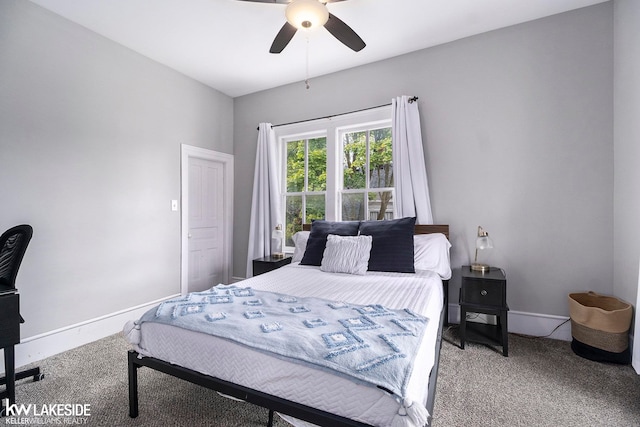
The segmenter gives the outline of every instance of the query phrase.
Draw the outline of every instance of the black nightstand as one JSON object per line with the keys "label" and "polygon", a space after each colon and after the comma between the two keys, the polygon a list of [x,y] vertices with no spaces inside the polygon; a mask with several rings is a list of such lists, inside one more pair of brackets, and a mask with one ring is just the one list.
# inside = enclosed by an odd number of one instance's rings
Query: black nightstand
{"label": "black nightstand", "polygon": [[[508,357],[508,307],[506,299],[506,277],[501,269],[492,267],[490,271],[484,273],[471,270],[470,266],[462,266],[461,285],[459,300],[460,308],[460,330],[461,348],[464,349],[465,341],[480,342],[486,344],[502,346],[503,356]],[[466,321],[466,317],[468,312],[495,315],[497,326]]]}
{"label": "black nightstand", "polygon": [[266,256],[266,257],[255,259],[253,261],[253,276],[255,276],[274,270],[283,266],[291,263],[292,257],[290,256],[286,256],[283,258],[278,258],[271,256]]}

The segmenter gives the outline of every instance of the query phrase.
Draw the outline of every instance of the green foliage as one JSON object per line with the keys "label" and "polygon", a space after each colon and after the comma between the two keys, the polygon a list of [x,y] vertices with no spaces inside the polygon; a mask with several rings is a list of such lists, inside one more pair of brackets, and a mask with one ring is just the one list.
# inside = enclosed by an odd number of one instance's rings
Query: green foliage
{"label": "green foliage", "polygon": [[[372,129],[368,132],[356,132],[345,134],[343,144],[343,181],[345,189],[367,189],[367,174],[369,181],[369,189],[393,187],[392,149],[391,128]],[[343,196],[343,204],[342,209],[343,219],[368,219],[362,194],[358,196],[352,193],[347,197]],[[391,192],[385,191],[376,193],[370,191],[367,196],[369,201],[380,200],[380,208],[377,219],[384,219],[386,210],[391,198]],[[367,165],[367,135],[369,148],[369,165]]]}
{"label": "green foliage", "polygon": [[309,148],[308,169],[309,169],[308,184],[307,191],[326,191],[327,169],[327,160],[326,137],[321,138],[310,139],[308,144]]}
{"label": "green foliage", "polygon": [[[326,137],[287,142],[287,179],[286,184],[287,192],[311,192],[326,191],[326,164],[327,158]],[[304,221],[309,222],[314,219],[325,219],[325,195],[294,195],[286,197],[285,208],[286,223],[285,230],[286,245],[293,246],[291,238],[295,232],[302,230],[303,216],[301,211],[305,205],[305,217]],[[308,174],[305,178],[305,160],[307,164]]]}
{"label": "green foliage", "polygon": [[366,175],[369,174],[370,188],[393,187],[391,128],[383,128],[369,131],[369,167],[367,167],[367,132],[356,132],[345,134],[343,144],[343,180],[345,189],[366,189]]}
{"label": "green foliage", "polygon": [[286,180],[287,184],[287,192],[299,192],[304,190],[305,172],[304,164],[305,160],[305,143],[304,139],[299,141],[292,141],[287,143],[287,157],[286,155],[287,163],[287,176]]}
{"label": "green foliage", "polygon": [[[344,195],[343,199],[342,214],[344,220],[357,219],[366,219],[364,196],[366,192],[368,201],[380,201],[380,212],[377,219],[383,219],[391,198],[391,191],[367,192],[367,178],[369,178],[369,189],[393,187],[391,127],[344,134],[343,147],[343,185],[345,189],[362,189],[363,193]],[[287,142],[287,153],[286,192],[297,193],[326,191],[327,171],[327,158],[326,137]],[[285,233],[287,245],[292,246],[291,236],[302,229],[303,215],[303,205],[305,210],[304,221],[309,222],[314,219],[325,219],[326,201],[324,195],[314,195],[304,194],[287,196],[285,204],[286,226]],[[367,138],[369,147],[369,165],[367,165]],[[305,161],[308,173],[305,178]]]}
{"label": "green foliage", "polygon": [[326,148],[326,137],[308,139],[308,167],[307,188],[305,188],[305,162],[306,140],[291,141],[287,143],[287,192],[318,191],[326,191],[326,161],[327,157]]}

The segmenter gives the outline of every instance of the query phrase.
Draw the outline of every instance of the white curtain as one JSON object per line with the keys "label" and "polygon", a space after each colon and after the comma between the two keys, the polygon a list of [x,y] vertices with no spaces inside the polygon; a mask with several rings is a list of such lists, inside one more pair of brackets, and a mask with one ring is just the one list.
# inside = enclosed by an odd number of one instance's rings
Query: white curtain
{"label": "white curtain", "polygon": [[417,102],[413,101],[406,95],[392,100],[392,127],[393,159],[395,194],[396,214],[400,217],[416,217],[416,224],[433,224],[432,214],[428,186]]}
{"label": "white curtain", "polygon": [[253,191],[249,236],[246,277],[252,277],[252,260],[258,258],[269,255],[271,251],[271,242],[272,232],[281,221],[280,210],[280,197],[278,148],[275,139],[275,134],[270,123],[260,123],[257,144]]}

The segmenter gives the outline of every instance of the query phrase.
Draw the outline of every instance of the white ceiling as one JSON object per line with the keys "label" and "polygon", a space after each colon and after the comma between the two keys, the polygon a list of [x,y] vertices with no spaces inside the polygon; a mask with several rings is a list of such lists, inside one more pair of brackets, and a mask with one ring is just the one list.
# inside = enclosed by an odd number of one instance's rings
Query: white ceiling
{"label": "white ceiling", "polygon": [[37,4],[232,97],[238,96],[306,79],[308,38],[308,74],[313,77],[373,62],[484,32],[603,2],[608,0],[348,0],[327,5],[330,12],[345,22],[361,36],[368,46],[357,54],[339,42],[323,28],[306,36],[299,31],[281,54],[272,54],[268,52],[273,39],[285,21],[283,4],[256,3],[234,0],[30,0]]}

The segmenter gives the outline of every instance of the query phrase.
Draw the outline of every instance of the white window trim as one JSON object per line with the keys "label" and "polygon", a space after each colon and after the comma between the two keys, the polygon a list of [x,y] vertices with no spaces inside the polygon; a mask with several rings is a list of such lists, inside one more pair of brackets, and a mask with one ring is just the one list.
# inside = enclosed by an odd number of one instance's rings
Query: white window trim
{"label": "white window trim", "polygon": [[[280,154],[279,166],[281,187],[281,202],[284,207],[284,195],[286,191],[286,178],[284,174],[284,166],[286,162],[286,149],[284,149],[286,142],[304,139],[326,136],[327,152],[327,176],[325,204],[326,208],[325,219],[331,221],[340,220],[341,212],[338,188],[342,188],[342,162],[340,145],[342,134],[350,131],[357,130],[363,127],[391,126],[392,120],[392,113],[391,104],[380,107],[313,120],[277,126],[273,127]],[[294,248],[287,247],[284,249],[289,251]],[[282,221],[284,225],[284,208]]]}

